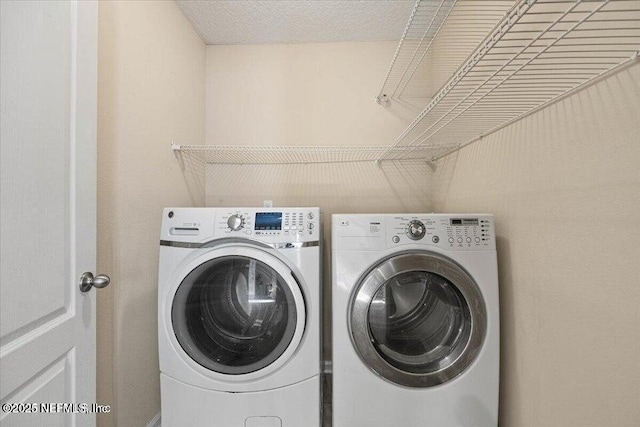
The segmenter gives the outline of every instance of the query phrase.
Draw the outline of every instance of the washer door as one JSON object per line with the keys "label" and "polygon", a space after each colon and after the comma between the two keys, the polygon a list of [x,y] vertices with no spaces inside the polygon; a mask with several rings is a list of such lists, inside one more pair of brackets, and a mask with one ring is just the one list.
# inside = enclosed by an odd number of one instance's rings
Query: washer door
{"label": "washer door", "polygon": [[[222,374],[241,375],[261,370],[271,365],[283,355],[293,341],[299,342],[301,336],[300,317],[304,320],[305,312],[300,286],[290,274],[288,280],[266,262],[248,255],[232,254],[214,258],[204,262],[190,272],[182,281],[176,291],[171,310],[173,329],[179,344],[189,357],[205,368]],[[282,272],[286,266],[274,257],[268,262]]]}
{"label": "washer door", "polygon": [[480,290],[475,282],[462,267],[449,259],[437,254],[426,252],[407,252],[383,260],[363,277],[352,299],[350,318],[350,330],[355,347],[363,361],[378,374],[395,383],[411,387],[431,387],[448,381],[460,374],[474,362],[482,346],[486,332],[486,309]]}

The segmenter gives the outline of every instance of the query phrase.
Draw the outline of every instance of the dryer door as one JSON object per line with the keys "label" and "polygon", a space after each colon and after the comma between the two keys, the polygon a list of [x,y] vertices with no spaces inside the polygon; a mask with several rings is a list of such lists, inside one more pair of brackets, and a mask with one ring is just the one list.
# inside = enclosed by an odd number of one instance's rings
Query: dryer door
{"label": "dryer door", "polygon": [[234,375],[249,374],[285,362],[281,359],[285,352],[291,353],[300,341],[304,327],[305,308],[299,285],[284,264],[275,257],[264,258],[241,254],[228,254],[210,259],[201,264],[184,277],[175,294],[171,310],[172,326],[178,342],[184,351],[191,359],[207,369],[221,374]]}
{"label": "dryer door", "polygon": [[486,332],[486,309],[480,289],[470,275],[455,262],[440,255],[428,252],[406,252],[383,260],[371,269],[362,279],[352,299],[350,318],[350,330],[355,347],[364,362],[378,374],[395,383],[411,387],[429,387],[444,383],[456,377],[474,362],[481,348]]}

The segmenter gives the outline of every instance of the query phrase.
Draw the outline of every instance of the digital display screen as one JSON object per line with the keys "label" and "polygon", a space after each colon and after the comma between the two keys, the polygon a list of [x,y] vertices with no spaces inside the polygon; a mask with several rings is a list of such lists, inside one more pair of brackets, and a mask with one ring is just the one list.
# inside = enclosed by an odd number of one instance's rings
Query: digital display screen
{"label": "digital display screen", "polygon": [[479,220],[476,218],[462,218],[458,219],[451,219],[451,225],[454,226],[468,226],[479,225]]}
{"label": "digital display screen", "polygon": [[257,212],[255,220],[255,230],[281,230],[282,226],[282,212]]}

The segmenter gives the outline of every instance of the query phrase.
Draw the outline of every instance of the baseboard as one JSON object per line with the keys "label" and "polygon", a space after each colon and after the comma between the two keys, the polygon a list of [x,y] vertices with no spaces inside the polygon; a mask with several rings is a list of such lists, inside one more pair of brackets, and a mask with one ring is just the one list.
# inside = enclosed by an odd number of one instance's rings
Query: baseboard
{"label": "baseboard", "polygon": [[147,427],[161,427],[161,413],[158,413],[147,425]]}

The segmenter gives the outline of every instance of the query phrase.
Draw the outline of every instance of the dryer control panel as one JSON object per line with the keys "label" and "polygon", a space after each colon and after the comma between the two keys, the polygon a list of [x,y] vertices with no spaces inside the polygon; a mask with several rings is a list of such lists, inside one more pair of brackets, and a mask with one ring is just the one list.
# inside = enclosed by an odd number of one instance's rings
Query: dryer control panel
{"label": "dryer control panel", "polygon": [[444,216],[438,215],[400,215],[389,218],[387,222],[388,247],[405,243],[419,242],[434,245],[452,250],[466,250],[491,249],[495,248],[495,237],[493,229],[493,217],[486,215],[448,215]]}
{"label": "dryer control panel", "polygon": [[319,240],[321,220],[319,208],[288,208],[168,208],[164,210],[163,222],[162,239],[169,240],[191,242],[200,242],[204,240],[234,237],[241,237],[271,243],[306,242]]}
{"label": "dryer control panel", "polygon": [[408,244],[434,246],[448,250],[495,250],[495,237],[493,216],[488,214],[382,214],[380,215],[334,215],[332,226],[334,249],[349,249],[381,250]]}

